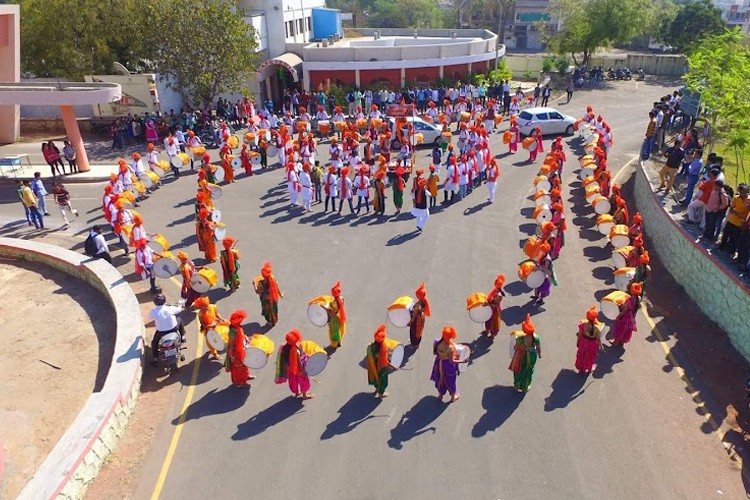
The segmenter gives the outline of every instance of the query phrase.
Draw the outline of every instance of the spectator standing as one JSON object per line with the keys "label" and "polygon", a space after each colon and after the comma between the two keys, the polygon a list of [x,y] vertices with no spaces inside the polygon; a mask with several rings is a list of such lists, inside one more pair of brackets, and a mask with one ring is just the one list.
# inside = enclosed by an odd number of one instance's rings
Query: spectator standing
{"label": "spectator standing", "polygon": [[685,152],[681,145],[680,140],[676,139],[673,146],[668,149],[665,153],[667,159],[665,165],[659,172],[660,182],[659,190],[664,189],[668,195],[672,189],[675,177],[685,157]]}
{"label": "spectator standing", "polygon": [[642,159],[646,160],[650,158],[651,151],[653,142],[655,138],[656,128],[656,115],[654,111],[650,111],[649,114],[649,120],[645,134],[645,138],[642,149]]}
{"label": "spectator standing", "polygon": [[[64,166],[60,160],[59,162],[59,152],[56,157],[54,150],[50,148],[50,144],[52,141],[46,143],[42,143],[41,151],[46,163],[50,166],[52,176],[55,177],[58,175],[64,175]],[[58,168],[58,160],[60,165],[60,168]]]}
{"label": "spectator standing", "polygon": [[64,140],[63,154],[69,165],[70,169],[70,173],[78,173],[78,169],[76,161],[77,157],[75,149],[68,140]]}
{"label": "spectator standing", "polygon": [[575,89],[575,84],[573,79],[570,79],[566,90],[567,92],[567,103],[569,103],[572,99]]}
{"label": "spectator standing", "polygon": [[695,187],[698,183],[701,170],[703,166],[702,155],[702,151],[699,149],[695,149],[687,166],[687,173],[688,183],[685,198],[680,202],[683,206],[687,207],[692,200]]}
{"label": "spectator standing", "polygon": [[740,184],[738,187],[738,195],[732,199],[728,211],[727,218],[722,237],[718,247],[720,251],[728,252],[732,257],[738,249],[743,230],[743,227],[747,227],[748,214],[750,214],[750,200],[748,197],[750,190],[746,184]]}
{"label": "spectator standing", "polygon": [[721,223],[721,218],[725,210],[729,204],[729,200],[724,190],[724,183],[720,180],[716,180],[709,195],[705,208],[705,226],[703,234],[703,240],[710,242],[714,242],[717,224]]}
{"label": "spectator standing", "polygon": [[34,178],[31,182],[31,189],[37,199],[37,205],[39,209],[45,216],[49,215],[46,205],[45,197],[48,193],[45,188],[42,180],[40,172],[34,172]]}
{"label": "spectator standing", "polygon": [[548,106],[549,99],[551,95],[551,90],[548,85],[545,85],[541,92],[542,100],[541,106],[544,107]]}
{"label": "spectator standing", "polygon": [[36,229],[44,229],[43,216],[38,207],[38,201],[31,188],[29,181],[24,181],[21,185],[21,190],[22,200],[25,206],[28,210],[32,221]]}
{"label": "spectator standing", "polygon": [[17,195],[24,208],[25,212],[25,216],[29,227],[30,226],[34,225],[31,215],[31,212],[24,200],[24,187],[23,182],[19,180],[17,183]]}
{"label": "spectator standing", "polygon": [[70,225],[67,215],[68,211],[77,217],[79,216],[78,211],[72,208],[70,201],[71,197],[69,192],[65,188],[63,184],[59,182],[54,182],[52,191],[55,201],[59,208],[61,214],[66,226]]}

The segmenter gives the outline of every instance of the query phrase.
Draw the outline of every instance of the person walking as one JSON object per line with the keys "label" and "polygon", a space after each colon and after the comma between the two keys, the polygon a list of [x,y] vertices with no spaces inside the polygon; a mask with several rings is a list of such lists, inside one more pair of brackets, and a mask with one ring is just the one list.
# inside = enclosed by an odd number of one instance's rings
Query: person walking
{"label": "person walking", "polygon": [[50,215],[47,209],[45,197],[48,195],[43,183],[40,172],[34,172],[34,178],[31,182],[31,187],[32,191],[37,198],[39,210],[46,216]]}
{"label": "person walking", "polygon": [[36,196],[31,189],[29,181],[22,181],[21,194],[24,205],[28,210],[32,222],[36,229],[44,229],[43,217],[43,213],[39,210],[37,197]]}
{"label": "person walking", "polygon": [[565,103],[570,103],[572,99],[575,89],[575,85],[573,79],[571,79],[568,84],[566,89],[567,95],[567,102]]}
{"label": "person walking", "polygon": [[17,189],[17,195],[19,200],[24,208],[26,220],[27,220],[28,226],[34,225],[32,219],[30,210],[26,204],[24,200],[24,185],[22,181],[18,180],[16,185]]}
{"label": "person walking", "polygon": [[530,314],[528,314],[521,326],[523,331],[515,331],[511,333],[511,361],[509,368],[514,374],[514,387],[517,392],[528,392],[531,386],[536,362],[541,356],[540,338],[535,333],[535,326],[531,320]]}
{"label": "person walking", "polygon": [[70,222],[67,216],[68,212],[69,212],[78,217],[79,215],[78,211],[72,208],[70,201],[71,197],[69,192],[65,188],[63,184],[59,182],[54,182],[52,192],[55,201],[59,208],[62,217],[66,226],[70,225]]}
{"label": "person walking", "polygon": [[667,195],[671,192],[676,175],[685,157],[685,152],[679,139],[675,139],[674,145],[665,151],[666,161],[664,167],[659,171],[660,184],[656,191],[664,189]]}

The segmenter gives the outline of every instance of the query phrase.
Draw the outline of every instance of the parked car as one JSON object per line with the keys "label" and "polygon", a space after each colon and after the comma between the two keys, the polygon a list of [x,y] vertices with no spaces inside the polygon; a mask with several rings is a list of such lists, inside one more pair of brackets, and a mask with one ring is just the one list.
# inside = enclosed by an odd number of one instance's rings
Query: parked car
{"label": "parked car", "polygon": [[[427,146],[432,146],[440,143],[441,140],[442,128],[436,125],[427,122],[418,116],[408,116],[406,119],[408,123],[412,123],[414,128],[415,133],[419,133],[423,135],[423,141],[422,145]],[[395,122],[390,116],[389,119],[395,137]]]}
{"label": "parked car", "polygon": [[537,107],[524,110],[518,115],[518,124],[521,135],[528,136],[534,128],[539,127],[543,135],[572,135],[574,131],[573,126],[575,119],[556,110],[556,109],[548,107]]}

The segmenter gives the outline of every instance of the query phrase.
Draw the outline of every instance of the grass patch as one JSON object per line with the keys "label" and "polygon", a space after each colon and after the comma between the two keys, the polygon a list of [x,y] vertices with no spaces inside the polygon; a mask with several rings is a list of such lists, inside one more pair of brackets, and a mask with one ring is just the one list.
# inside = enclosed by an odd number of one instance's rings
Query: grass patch
{"label": "grass patch", "polygon": [[742,160],[745,166],[745,171],[737,165],[737,160],[734,149],[723,144],[717,143],[712,150],[719,156],[725,158],[723,163],[726,183],[736,190],[737,185],[743,182],[747,184],[750,179],[750,175],[747,169],[750,168],[750,151],[745,150]]}

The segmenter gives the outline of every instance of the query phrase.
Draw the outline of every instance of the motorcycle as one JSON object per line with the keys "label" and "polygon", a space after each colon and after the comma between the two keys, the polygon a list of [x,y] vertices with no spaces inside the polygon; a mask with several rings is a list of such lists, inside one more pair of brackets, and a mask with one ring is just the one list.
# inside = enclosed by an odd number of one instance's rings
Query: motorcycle
{"label": "motorcycle", "polygon": [[616,78],[616,74],[612,67],[610,66],[607,70],[607,77],[611,80],[615,80]]}
{"label": "motorcycle", "polygon": [[632,73],[630,69],[626,67],[623,71],[623,79],[626,80],[631,80],[632,78]]}
{"label": "motorcycle", "polygon": [[636,72],[638,76],[638,80],[641,81],[645,80],[645,73],[643,69],[644,68],[639,67]]}
{"label": "motorcycle", "polygon": [[168,372],[179,370],[178,357],[180,362],[185,362],[185,357],[182,351],[187,348],[182,345],[181,336],[179,331],[175,330],[164,335],[159,341],[158,347],[159,361],[166,365],[166,368]]}

